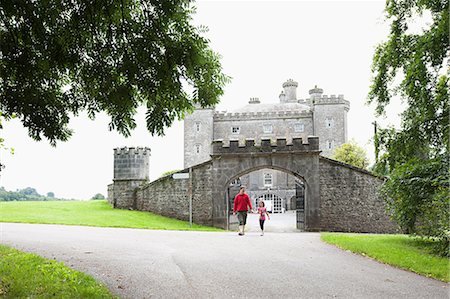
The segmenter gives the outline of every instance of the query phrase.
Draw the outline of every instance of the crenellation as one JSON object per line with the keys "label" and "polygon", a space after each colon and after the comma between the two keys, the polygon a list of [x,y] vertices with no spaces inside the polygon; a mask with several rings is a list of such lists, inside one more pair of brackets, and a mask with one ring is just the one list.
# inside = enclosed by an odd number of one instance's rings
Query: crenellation
{"label": "crenellation", "polygon": [[245,153],[249,154],[275,152],[299,152],[297,151],[306,152],[312,151],[316,152],[319,151],[319,139],[315,136],[309,136],[304,143],[302,138],[293,138],[289,143],[287,138],[278,138],[275,140],[271,138],[261,138],[258,143],[253,139],[245,139],[245,144],[237,140],[215,140],[212,143],[212,148],[213,152],[212,155],[231,154],[240,154]]}

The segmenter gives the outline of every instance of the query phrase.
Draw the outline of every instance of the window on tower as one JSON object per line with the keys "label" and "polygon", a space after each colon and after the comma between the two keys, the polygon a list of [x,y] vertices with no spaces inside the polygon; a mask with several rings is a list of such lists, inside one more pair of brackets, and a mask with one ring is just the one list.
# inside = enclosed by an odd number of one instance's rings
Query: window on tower
{"label": "window on tower", "polygon": [[201,145],[200,144],[196,144],[195,146],[195,150],[194,148],[196,154],[200,154],[201,150]]}
{"label": "window on tower", "polygon": [[327,143],[327,149],[332,149],[333,147],[333,141],[332,140],[328,140]]}
{"label": "window on tower", "polygon": [[201,124],[200,122],[195,122],[195,130],[196,132],[200,132],[200,128]]}
{"label": "window on tower", "polygon": [[300,123],[296,123],[294,126],[294,131],[298,133],[303,132],[304,132],[304,124]]}
{"label": "window on tower", "polygon": [[326,127],[329,128],[333,127],[333,124],[334,122],[333,118],[329,117],[327,117],[325,121],[326,123]]}
{"label": "window on tower", "polygon": [[240,132],[240,127],[234,127],[234,125],[231,129],[232,134],[239,134]]}
{"label": "window on tower", "polygon": [[263,124],[263,132],[266,133],[272,133],[273,131],[273,129],[272,124]]}

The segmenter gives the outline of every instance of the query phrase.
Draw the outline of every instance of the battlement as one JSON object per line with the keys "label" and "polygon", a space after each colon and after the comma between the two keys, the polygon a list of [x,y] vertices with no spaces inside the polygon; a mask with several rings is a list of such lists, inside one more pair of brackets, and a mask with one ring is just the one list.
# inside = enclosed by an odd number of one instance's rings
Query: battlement
{"label": "battlement", "polygon": [[283,89],[284,88],[287,87],[298,87],[298,82],[297,82],[292,79],[288,79],[287,81],[282,84]]}
{"label": "battlement", "polygon": [[223,111],[221,112],[215,112],[214,116],[214,120],[217,121],[238,120],[259,119],[271,119],[276,118],[297,117],[307,117],[311,116],[311,111],[280,111],[258,112],[240,112],[228,113]]}
{"label": "battlement", "polygon": [[114,155],[150,155],[151,149],[147,147],[124,147],[120,148],[114,148]]}
{"label": "battlement", "polygon": [[286,138],[280,138],[276,139],[276,142],[272,142],[271,139],[267,139],[263,138],[260,140],[260,144],[255,144],[255,139],[246,139],[244,144],[240,144],[238,140],[230,140],[228,145],[222,140],[214,140],[212,143],[213,151],[213,155],[249,153],[273,153],[284,152],[282,153],[291,152],[315,152],[319,151],[319,138],[315,136],[311,136],[307,138],[307,143],[303,143],[302,138],[293,138],[292,143],[288,144]]}
{"label": "battlement", "polygon": [[331,96],[325,95],[320,96],[322,97],[317,97],[313,99],[313,103],[316,105],[336,104],[344,104],[348,110],[350,106],[350,102],[344,99],[344,95],[341,94],[337,96],[335,95],[329,95]]}

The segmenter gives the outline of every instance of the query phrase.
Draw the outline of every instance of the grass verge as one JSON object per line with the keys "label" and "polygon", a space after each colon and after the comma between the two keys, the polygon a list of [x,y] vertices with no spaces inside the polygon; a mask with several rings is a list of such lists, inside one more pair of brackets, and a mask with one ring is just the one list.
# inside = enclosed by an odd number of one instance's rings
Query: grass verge
{"label": "grass verge", "polygon": [[45,259],[34,254],[25,253],[6,246],[0,245],[0,297],[3,298],[110,298],[118,298],[112,295],[105,286],[97,282],[91,277],[85,274],[66,267],[63,263]]}
{"label": "grass verge", "polygon": [[379,261],[399,268],[408,270],[425,276],[430,277],[447,282],[450,280],[450,266],[448,258],[436,256],[431,253],[434,244],[432,241],[419,238],[415,238],[405,235],[361,234],[339,233],[321,233],[321,239],[326,242],[347,250],[366,256],[370,257]]}
{"label": "grass verge", "polygon": [[221,231],[220,229],[211,227],[194,224],[191,228],[188,222],[161,216],[149,212],[114,209],[104,200],[93,200],[89,201],[28,201],[0,202],[0,222],[13,222],[30,223],[53,224],[78,225],[87,226],[110,227],[135,228],[165,230],[184,230],[207,231]]}

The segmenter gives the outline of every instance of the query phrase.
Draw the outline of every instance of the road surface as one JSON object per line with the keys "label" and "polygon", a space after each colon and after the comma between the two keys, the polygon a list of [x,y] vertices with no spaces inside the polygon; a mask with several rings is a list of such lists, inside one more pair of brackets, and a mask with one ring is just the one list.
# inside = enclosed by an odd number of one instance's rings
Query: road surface
{"label": "road surface", "polygon": [[448,288],[447,284],[388,266],[334,247],[321,242],[319,233],[268,233],[262,237],[255,232],[239,238],[236,233],[161,231],[134,229],[104,228],[52,225],[0,223],[0,242],[15,248],[60,261],[71,267],[89,274],[106,284],[112,292],[124,298],[448,298]]}

